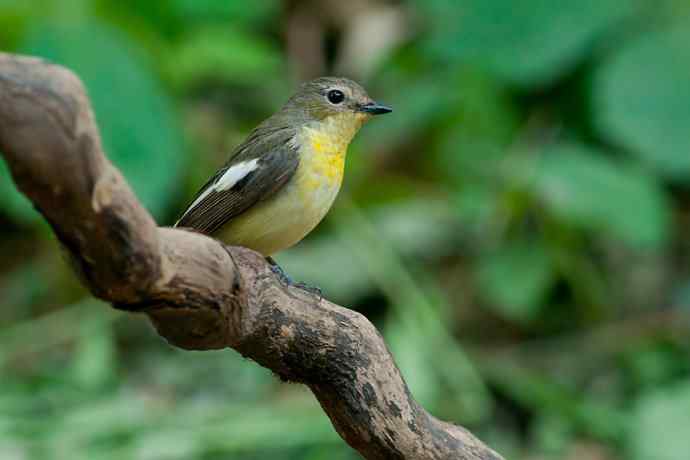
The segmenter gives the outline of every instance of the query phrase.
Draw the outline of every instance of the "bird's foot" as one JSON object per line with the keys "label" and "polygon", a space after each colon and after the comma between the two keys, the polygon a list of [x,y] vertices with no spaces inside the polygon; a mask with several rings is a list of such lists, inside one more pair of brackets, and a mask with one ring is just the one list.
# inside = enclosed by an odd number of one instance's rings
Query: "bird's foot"
{"label": "bird's foot", "polygon": [[309,285],[303,282],[299,282],[295,283],[290,277],[277,263],[272,257],[266,257],[266,261],[270,264],[272,270],[279,278],[282,283],[287,286],[293,286],[297,288],[305,291],[315,295],[319,298],[319,300],[323,298],[323,293],[321,289],[315,286]]}
{"label": "bird's foot", "polygon": [[323,292],[319,287],[310,285],[303,282],[299,282],[292,285],[300,289],[315,295],[316,296],[321,300],[323,297]]}
{"label": "bird's foot", "polygon": [[272,272],[276,274],[281,282],[286,285],[289,286],[294,284],[293,280],[287,274],[277,263],[274,259],[270,257],[266,257],[267,261],[271,267]]}

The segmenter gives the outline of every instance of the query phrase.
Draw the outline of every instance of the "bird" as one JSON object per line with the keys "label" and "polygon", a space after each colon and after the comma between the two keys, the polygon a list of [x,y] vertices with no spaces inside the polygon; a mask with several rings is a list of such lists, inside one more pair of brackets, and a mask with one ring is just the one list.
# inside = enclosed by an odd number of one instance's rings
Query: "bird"
{"label": "bird", "polygon": [[276,253],[291,247],[300,241],[316,227],[329,211],[337,196],[343,180],[345,160],[349,144],[364,123],[374,116],[389,113],[392,109],[371,99],[363,87],[354,81],[339,77],[322,77],[303,83],[277,112],[259,124],[240,145],[234,149],[226,163],[201,187],[175,225],[214,237],[229,245],[246,247],[262,254],[285,279],[291,282],[272,257]]}

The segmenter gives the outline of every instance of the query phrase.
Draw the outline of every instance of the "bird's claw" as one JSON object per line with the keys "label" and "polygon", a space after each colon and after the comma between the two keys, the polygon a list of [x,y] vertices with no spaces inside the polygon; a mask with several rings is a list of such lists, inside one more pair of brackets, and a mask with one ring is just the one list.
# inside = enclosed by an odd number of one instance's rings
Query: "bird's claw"
{"label": "bird's claw", "polygon": [[303,282],[299,282],[294,284],[294,286],[300,289],[315,295],[321,300],[323,297],[323,292],[319,287],[315,286],[309,285]]}
{"label": "bird's claw", "polygon": [[321,289],[317,287],[309,285],[303,282],[299,282],[295,283],[279,265],[271,257],[267,257],[267,262],[270,264],[272,272],[276,274],[279,278],[282,283],[287,286],[293,286],[297,288],[305,291],[317,296],[320,301],[323,297],[323,293]]}
{"label": "bird's claw", "polygon": [[279,265],[275,264],[271,264],[271,271],[276,274],[281,282],[287,286],[294,285],[293,281],[287,274]]}

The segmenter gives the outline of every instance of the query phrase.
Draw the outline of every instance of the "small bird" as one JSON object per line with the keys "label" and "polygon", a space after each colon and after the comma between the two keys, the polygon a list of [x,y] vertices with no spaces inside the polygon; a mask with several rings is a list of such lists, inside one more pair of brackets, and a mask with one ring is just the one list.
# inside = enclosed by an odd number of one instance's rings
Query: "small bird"
{"label": "small bird", "polygon": [[228,161],[199,191],[175,226],[188,228],[217,237],[227,244],[247,247],[260,253],[275,265],[270,256],[299,242],[318,225],[333,204],[342,183],[346,153],[349,144],[364,122],[375,115],[389,113],[391,109],[372,100],[361,86],[355,82],[344,78],[322,77],[303,84],[279,111],[264,121],[250,133],[249,137],[233,151]]}

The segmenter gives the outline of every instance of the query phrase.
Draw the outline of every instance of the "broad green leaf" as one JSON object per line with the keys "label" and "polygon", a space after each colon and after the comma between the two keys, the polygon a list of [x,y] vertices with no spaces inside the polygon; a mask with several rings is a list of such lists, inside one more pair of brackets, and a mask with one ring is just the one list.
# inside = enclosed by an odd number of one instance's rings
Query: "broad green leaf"
{"label": "broad green leaf", "polygon": [[554,279],[554,270],[552,262],[543,245],[536,242],[514,241],[496,249],[493,253],[485,255],[479,262],[478,273],[478,279],[479,285],[490,304],[498,313],[510,319],[520,321],[528,321],[535,318],[540,311],[546,294]]}
{"label": "broad green leaf", "polygon": [[263,0],[259,2],[253,2],[250,7],[245,0],[173,0],[169,2],[168,8],[183,21],[187,22],[191,21],[208,23],[214,21],[224,24],[231,23],[240,23],[244,24],[265,21],[279,15],[281,4],[278,0]]}
{"label": "broad green leaf", "polygon": [[690,76],[690,23],[686,27],[649,34],[629,43],[623,50],[604,64],[598,73],[593,85],[593,100],[595,108],[595,123],[602,135],[614,143],[620,145],[672,178],[690,178]]}
{"label": "broad green leaf", "polygon": [[175,50],[167,72],[170,80],[180,87],[187,87],[196,85],[210,79],[232,83],[252,85],[271,76],[284,74],[281,56],[278,49],[263,37],[245,32],[239,29],[224,26],[216,28],[208,27],[197,30],[182,39],[179,47]]}
{"label": "broad green leaf", "polygon": [[494,179],[514,139],[517,122],[516,108],[508,96],[507,92],[485,75],[464,71],[451,84],[461,89],[451,117],[452,121],[444,132],[439,133],[440,163],[442,174],[447,175],[461,183],[470,178]]}
{"label": "broad green leaf", "polygon": [[[28,34],[21,52],[47,58],[74,70],[83,81],[88,89],[101,133],[105,150],[111,160],[120,168],[145,206],[156,215],[160,216],[177,192],[184,159],[183,143],[171,102],[144,59],[136,51],[134,44],[118,32],[96,22],[88,22],[70,25],[45,24],[36,26]],[[63,171],[64,174],[78,174],[78,171]]]}
{"label": "broad green leaf", "polygon": [[428,45],[433,54],[445,60],[479,64],[504,79],[524,86],[539,86],[548,84],[571,69],[587,56],[594,42],[603,36],[606,31],[633,10],[637,1],[603,0],[585,0],[562,2],[550,0],[466,0],[461,2],[452,0],[417,1],[421,10],[429,12],[432,26]]}
{"label": "broad green leaf", "polygon": [[546,149],[536,161],[533,182],[534,192],[548,207],[553,214],[567,222],[585,229],[601,231],[611,237],[619,238],[631,245],[642,247],[656,247],[665,243],[669,237],[670,209],[664,192],[654,177],[643,172],[607,158],[604,152],[580,146],[563,144]]}
{"label": "broad green leaf", "polygon": [[631,460],[679,460],[688,458],[690,450],[690,436],[688,436],[688,427],[690,427],[690,382],[686,381],[672,388],[664,388],[644,395],[637,403],[632,419],[628,445]]}

